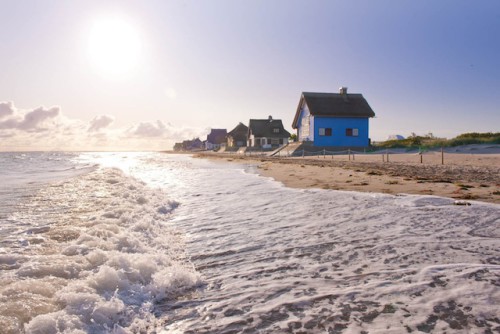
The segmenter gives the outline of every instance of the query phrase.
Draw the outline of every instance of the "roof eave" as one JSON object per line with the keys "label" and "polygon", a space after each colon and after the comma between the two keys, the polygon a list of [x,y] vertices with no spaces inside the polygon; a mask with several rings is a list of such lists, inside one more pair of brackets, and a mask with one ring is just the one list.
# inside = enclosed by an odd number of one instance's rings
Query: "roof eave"
{"label": "roof eave", "polygon": [[292,127],[293,129],[297,129],[297,125],[301,110],[301,107],[303,103],[304,100],[305,102],[304,93],[302,93],[299,102],[294,119],[292,123]]}

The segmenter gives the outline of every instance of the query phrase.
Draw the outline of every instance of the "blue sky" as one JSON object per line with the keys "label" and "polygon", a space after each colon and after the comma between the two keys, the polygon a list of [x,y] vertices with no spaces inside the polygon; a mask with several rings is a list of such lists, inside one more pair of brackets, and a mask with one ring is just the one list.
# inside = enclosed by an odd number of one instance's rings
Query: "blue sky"
{"label": "blue sky", "polygon": [[[348,86],[350,92],[363,94],[378,116],[370,122],[372,140],[382,140],[393,134],[428,133],[448,138],[464,132],[500,131],[500,1],[355,1],[276,0],[272,1],[100,1],[19,1],[1,0],[0,27],[0,122],[1,150],[28,149],[155,149],[168,148],[176,141],[207,133],[208,128],[232,128],[240,122],[247,123],[249,118],[281,118],[289,130],[302,91],[337,92],[340,86]],[[113,63],[126,62],[117,74],[109,75],[101,65],[89,59],[89,32],[96,19],[106,22],[115,17],[123,19],[140,38],[140,56],[126,64],[130,48],[121,50]]]}

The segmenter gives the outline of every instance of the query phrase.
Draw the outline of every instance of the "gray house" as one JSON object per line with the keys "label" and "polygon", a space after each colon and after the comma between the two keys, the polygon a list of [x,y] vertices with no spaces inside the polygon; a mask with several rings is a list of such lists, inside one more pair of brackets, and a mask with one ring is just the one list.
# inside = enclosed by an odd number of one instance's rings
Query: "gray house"
{"label": "gray house", "polygon": [[291,133],[284,129],[283,124],[281,120],[276,120],[269,116],[268,119],[250,119],[248,129],[248,142],[247,146],[252,147],[256,147],[265,149],[269,149],[277,147],[281,145],[287,144]]}
{"label": "gray house", "polygon": [[243,147],[247,146],[247,141],[248,127],[240,122],[236,127],[227,134],[227,146],[230,147]]}
{"label": "gray house", "polygon": [[211,129],[211,132],[207,135],[207,139],[205,142],[205,149],[208,150],[214,150],[218,149],[226,143],[227,130],[225,129]]}

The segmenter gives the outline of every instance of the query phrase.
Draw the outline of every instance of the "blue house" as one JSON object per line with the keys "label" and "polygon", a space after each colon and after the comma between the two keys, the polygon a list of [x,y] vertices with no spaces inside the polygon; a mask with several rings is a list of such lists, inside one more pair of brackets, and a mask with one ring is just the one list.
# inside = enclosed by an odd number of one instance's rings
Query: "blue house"
{"label": "blue house", "polygon": [[347,94],[347,87],[341,87],[339,93],[323,93],[303,92],[300,99],[292,125],[293,129],[297,129],[297,137],[300,142],[310,142],[315,146],[359,147],[366,147],[370,145],[369,132],[369,118],[374,117],[375,114],[365,99],[361,94]]}

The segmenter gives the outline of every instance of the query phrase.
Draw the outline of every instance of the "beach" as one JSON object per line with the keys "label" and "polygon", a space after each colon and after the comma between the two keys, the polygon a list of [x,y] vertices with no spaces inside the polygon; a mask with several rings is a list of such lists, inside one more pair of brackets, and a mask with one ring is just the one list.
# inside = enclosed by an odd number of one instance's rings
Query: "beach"
{"label": "beach", "polygon": [[321,155],[301,157],[282,157],[252,156],[205,153],[198,156],[237,162],[243,161],[257,164],[258,171],[261,175],[273,178],[286,186],[294,188],[315,188],[393,194],[403,194],[432,195],[446,197],[461,201],[466,200],[474,200],[500,204],[500,153],[446,153],[442,156],[440,152],[430,152],[422,155],[413,153],[384,154],[330,155]]}
{"label": "beach", "polygon": [[[458,206],[454,199],[425,195],[394,195],[375,192],[335,191],[313,187],[308,189],[292,188],[259,173],[277,167],[312,171],[333,168],[323,166],[325,158],[288,159],[289,163],[277,163],[261,158],[245,160],[227,156],[222,159],[196,159],[186,154],[89,152],[80,154],[56,153],[2,154],[0,161],[8,168],[11,184],[0,187],[0,193],[18,194],[15,206],[11,200],[0,203],[6,210],[0,216],[0,326],[2,333],[290,333],[491,333],[500,330],[498,315],[500,255],[498,246],[500,207],[496,204],[467,200],[471,205]],[[342,164],[340,157],[334,156],[334,163]]]}

